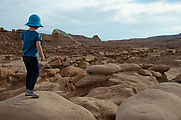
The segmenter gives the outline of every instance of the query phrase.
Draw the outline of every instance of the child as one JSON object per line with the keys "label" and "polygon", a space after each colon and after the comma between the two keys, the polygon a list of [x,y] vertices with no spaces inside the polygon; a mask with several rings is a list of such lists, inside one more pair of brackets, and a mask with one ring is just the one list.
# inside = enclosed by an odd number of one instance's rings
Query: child
{"label": "child", "polygon": [[24,63],[27,71],[26,80],[26,89],[25,96],[32,96],[34,98],[39,98],[39,95],[35,94],[34,91],[34,87],[36,82],[39,75],[39,65],[37,57],[40,55],[41,59],[41,61],[44,61],[45,59],[40,42],[41,41],[42,41],[40,34],[37,32],[36,31],[39,27],[43,27],[40,22],[40,17],[37,15],[34,14],[29,17],[29,21],[25,25],[29,26],[29,29],[23,32],[21,36],[22,43],[23,45],[22,54]]}

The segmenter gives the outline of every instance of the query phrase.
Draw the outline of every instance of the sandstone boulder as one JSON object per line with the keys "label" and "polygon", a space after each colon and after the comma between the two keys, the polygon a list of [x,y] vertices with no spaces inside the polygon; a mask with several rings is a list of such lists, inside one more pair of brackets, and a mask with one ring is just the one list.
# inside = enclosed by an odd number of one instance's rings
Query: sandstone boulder
{"label": "sandstone boulder", "polygon": [[111,64],[99,65],[93,65],[86,67],[86,71],[87,69],[88,73],[95,74],[108,75],[112,75],[110,74],[116,73],[120,71],[120,69],[117,69],[120,67],[112,64],[114,63]]}
{"label": "sandstone boulder", "polygon": [[25,87],[21,87],[23,88],[16,89],[14,90],[4,91],[0,93],[0,101],[1,101],[11,98],[20,94],[24,92],[25,91]]}
{"label": "sandstone boulder", "polygon": [[122,72],[127,71],[137,71],[141,69],[141,67],[139,65],[135,64],[121,64],[119,65]]}
{"label": "sandstone boulder", "polygon": [[90,65],[89,63],[84,61],[80,61],[79,66],[81,68],[85,68]]}
{"label": "sandstone boulder", "polygon": [[6,88],[1,86],[0,87],[0,93],[4,92],[5,90],[6,92]]}
{"label": "sandstone boulder", "polygon": [[76,104],[80,105],[85,108],[92,113],[97,120],[115,120],[115,118],[118,107],[116,104],[110,101],[107,101],[99,99],[88,97],[73,97],[75,98],[71,98],[70,101]]}
{"label": "sandstone boulder", "polygon": [[115,71],[119,71],[117,72],[121,71],[121,70],[120,66],[114,63],[108,63],[104,65],[115,69],[117,70]]}
{"label": "sandstone boulder", "polygon": [[172,80],[179,83],[181,83],[181,74],[178,75]]}
{"label": "sandstone boulder", "polygon": [[134,88],[137,92],[139,92],[146,89],[150,88],[156,85],[157,83],[158,85],[158,83],[157,79],[153,76],[144,76],[140,75],[136,72],[132,71],[127,71],[129,72],[121,72],[114,74],[111,76],[110,77],[108,81],[109,85],[109,86],[114,85],[120,84],[124,87]]}
{"label": "sandstone boulder", "polygon": [[154,65],[151,67],[147,69],[151,70],[162,73],[167,72],[170,68],[170,66],[166,65]]}
{"label": "sandstone boulder", "polygon": [[14,72],[15,71],[4,68],[0,67],[0,78],[1,80],[8,77],[8,76],[13,74]]}
{"label": "sandstone boulder", "polygon": [[122,85],[113,85],[115,86],[107,87],[98,87],[91,90],[87,96],[87,97],[91,97],[99,99],[107,100],[111,100],[112,101],[118,105],[121,104],[122,101],[129,97],[134,95],[134,92],[132,88],[122,88]]}
{"label": "sandstone boulder", "polygon": [[10,76],[9,77],[9,82],[11,85],[11,89],[16,88],[23,87],[25,85],[26,77],[26,72],[17,72],[19,73],[14,73]]}
{"label": "sandstone boulder", "polygon": [[168,82],[168,79],[166,74],[165,73],[161,73],[162,76],[159,78],[156,79],[160,82],[158,83],[167,82]]}
{"label": "sandstone boulder", "polygon": [[100,87],[92,89],[87,96],[90,97],[99,98],[97,99],[111,100],[117,104],[118,105],[124,100],[129,97],[135,94],[140,92],[141,91],[152,87],[159,83],[158,82],[155,77],[151,76],[144,76],[140,75],[135,72],[122,72],[114,74],[113,74],[105,84],[111,87]]}
{"label": "sandstone boulder", "polygon": [[71,82],[75,83],[81,79],[82,79],[86,76],[88,76],[86,74],[82,73],[83,74],[78,74],[70,79],[73,81]]}
{"label": "sandstone boulder", "polygon": [[44,69],[44,72],[46,72],[48,76],[48,77],[52,77],[56,74],[60,73],[60,69],[56,68],[57,69]]}
{"label": "sandstone boulder", "polygon": [[57,91],[63,88],[59,88],[62,87],[57,83],[46,82],[42,82],[37,84],[36,83],[35,90],[42,91]]}
{"label": "sandstone boulder", "polygon": [[97,75],[91,74],[89,75],[88,75],[74,83],[75,86],[78,87],[82,87],[94,84],[103,82],[109,79],[108,78],[108,77],[104,75]]}
{"label": "sandstone boulder", "polygon": [[147,69],[153,66],[153,64],[141,64],[141,65],[143,69]]}
{"label": "sandstone boulder", "polygon": [[162,83],[150,89],[143,91],[138,94],[131,97],[127,99],[120,105],[116,115],[116,120],[179,120],[181,117],[180,111],[181,103],[181,93],[180,95],[181,89],[181,85],[177,83]]}
{"label": "sandstone boulder", "polygon": [[145,76],[152,76],[152,72],[148,70],[142,69],[141,69],[136,72],[139,74]]}
{"label": "sandstone boulder", "polygon": [[59,74],[60,73],[56,74],[52,77],[48,78],[49,80],[48,81],[52,82],[56,82],[61,79],[61,75]]}
{"label": "sandstone boulder", "polygon": [[74,64],[73,63],[75,62],[75,59],[73,58],[67,58],[65,62],[63,64],[64,67],[70,66]]}
{"label": "sandstone boulder", "polygon": [[0,119],[3,120],[21,120],[19,119],[26,120],[61,120],[96,120],[92,114],[87,110],[84,108],[69,101],[55,93],[46,91],[47,92],[41,92],[41,91],[37,93],[41,96],[40,97],[39,99],[34,99],[27,97],[24,96],[24,94],[21,94],[13,98],[9,99],[5,101],[0,102]]}
{"label": "sandstone boulder", "polygon": [[82,69],[78,67],[70,66],[67,67],[62,69],[61,72],[61,76],[64,77],[73,77],[77,75],[78,74],[86,73],[85,74],[87,73]]}
{"label": "sandstone boulder", "polygon": [[61,66],[59,65],[63,65],[62,64],[61,60],[57,59],[58,60],[51,61],[47,63],[47,65],[52,67],[53,68],[59,68]]}
{"label": "sandstone boulder", "polygon": [[152,75],[158,80],[158,79],[162,78],[162,74],[159,72],[151,71]]}
{"label": "sandstone boulder", "polygon": [[12,89],[22,87],[22,83],[24,86],[26,75],[26,73],[20,73],[19,70],[14,68],[10,69],[4,68],[0,68],[0,86],[6,88],[12,87],[10,88]]}
{"label": "sandstone boulder", "polygon": [[95,56],[91,55],[87,55],[86,54],[85,59],[86,62],[95,61],[96,57],[95,59]]}

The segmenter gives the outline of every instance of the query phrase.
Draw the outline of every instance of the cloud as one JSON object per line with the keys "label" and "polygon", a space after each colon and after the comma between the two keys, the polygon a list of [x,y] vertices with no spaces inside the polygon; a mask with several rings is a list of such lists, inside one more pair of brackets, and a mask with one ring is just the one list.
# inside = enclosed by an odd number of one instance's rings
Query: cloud
{"label": "cloud", "polygon": [[[40,1],[34,0],[25,0],[27,1],[21,0],[1,0],[1,4],[0,7],[5,6],[9,6],[16,9],[18,7],[26,12],[27,16],[30,13],[35,13],[40,14],[44,16],[50,16],[54,15],[59,16],[66,16],[65,11],[68,12],[72,12],[77,14],[79,14],[75,12],[84,11],[89,8],[93,9],[97,9],[98,12],[106,12],[104,13],[111,11],[113,12],[112,19],[113,22],[119,22],[123,24],[134,24],[141,23],[146,19],[145,17],[146,15],[149,19],[152,17],[153,22],[166,21],[166,19],[161,19],[168,14],[173,13],[177,13],[177,15],[173,17],[180,19],[181,11],[181,2],[179,2],[169,3],[168,0],[158,0],[155,2],[144,3],[144,2],[141,3],[136,0],[84,0],[38,0]],[[71,21],[76,24],[77,24],[84,21],[77,20],[70,17],[69,18],[73,20]],[[13,5],[8,4],[10,3],[13,4]],[[55,13],[59,13],[60,14],[55,14]],[[24,11],[19,11],[22,12]]]}
{"label": "cloud", "polygon": [[87,8],[97,7],[101,5],[101,2],[98,0],[87,0],[89,1],[85,0],[62,0],[62,2],[58,5],[56,5],[62,9],[67,10],[78,10],[82,9]]}
{"label": "cloud", "polygon": [[[180,0],[151,0],[148,2],[144,2],[145,0],[0,0],[0,15],[2,16],[0,20],[0,24],[11,29],[15,27],[22,28],[26,28],[23,24],[27,22],[29,16],[33,13],[39,14],[42,20],[42,24],[45,26],[43,30],[50,31],[55,28],[59,28],[70,32],[85,31],[84,34],[86,35],[91,33],[99,33],[101,30],[101,34],[106,34],[105,37],[111,36],[115,36],[122,37],[124,33],[124,35],[129,37],[130,36],[142,35],[145,30],[148,34],[152,32],[152,34],[158,33],[161,31],[162,33],[173,30],[174,31],[180,30],[180,27],[175,26],[180,26],[181,16],[181,4]],[[113,29],[115,33],[112,33]]]}
{"label": "cloud", "polygon": [[[100,9],[105,12],[110,11],[115,11],[114,18],[113,16],[113,21],[118,21],[122,23],[132,24],[133,23],[139,23],[144,22],[141,20],[150,19],[151,17],[155,17],[158,19],[151,19],[155,21],[151,21],[153,22],[160,22],[160,20],[165,21],[169,20],[167,19],[161,19],[165,16],[166,16],[171,13],[176,13],[180,15],[181,13],[181,2],[179,3],[173,3],[171,4],[165,1],[160,1],[148,3],[139,3],[135,1],[137,0],[130,0],[126,1],[122,1],[109,4],[109,5],[106,4]],[[180,19],[180,17],[178,16],[173,16],[175,17]],[[148,16],[148,18],[145,18],[145,16]]]}
{"label": "cloud", "polygon": [[[49,14],[53,14],[53,12],[58,11],[62,12],[63,11],[74,11],[72,12],[79,11],[83,11],[90,8],[93,9],[97,9],[98,12],[105,12],[105,13],[110,11],[114,12],[112,16],[112,21],[115,22],[119,22],[123,24],[137,24],[141,23],[147,19],[153,20],[149,22],[158,22],[163,21],[161,22],[168,21],[173,22],[175,19],[180,20],[181,10],[181,2],[179,2],[169,3],[168,0],[158,0],[154,2],[145,3],[143,2],[141,3],[136,0],[88,0],[90,1],[82,0],[60,0],[58,1],[54,0],[50,1],[52,2],[48,1],[42,4],[45,6],[40,9],[49,10]],[[171,17],[176,17],[173,19],[164,19],[169,15],[167,14],[171,14],[172,13],[178,14],[176,15]],[[77,20],[71,20],[75,22],[72,23],[78,23]],[[144,17],[147,16],[147,18]]]}
{"label": "cloud", "polygon": [[176,32],[181,31],[181,24],[180,26],[178,25],[176,26],[174,26],[170,27],[170,30],[175,31],[173,32],[178,31]]}

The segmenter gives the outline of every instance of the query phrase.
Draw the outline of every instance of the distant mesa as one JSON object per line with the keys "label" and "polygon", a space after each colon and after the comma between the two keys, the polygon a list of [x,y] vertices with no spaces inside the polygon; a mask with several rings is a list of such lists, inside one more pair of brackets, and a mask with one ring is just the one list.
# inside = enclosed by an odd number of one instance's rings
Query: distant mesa
{"label": "distant mesa", "polygon": [[51,36],[51,42],[55,44],[56,46],[56,44],[63,45],[74,45],[75,44],[75,40],[73,39],[72,39],[71,35],[69,35],[65,32],[58,29],[54,29]]}
{"label": "distant mesa", "polygon": [[63,31],[58,29],[54,29],[51,36],[51,42],[56,42],[60,44],[61,45],[98,45],[102,43],[100,37],[99,39],[98,35],[95,35],[91,38],[86,37],[82,35],[75,35],[69,34]]}
{"label": "distant mesa", "polygon": [[[41,33],[41,34],[43,41],[45,41],[44,43],[46,46],[50,44],[53,45],[64,46],[81,45],[90,45],[95,46],[93,45],[98,45],[102,44],[101,39],[97,36],[99,35],[95,35],[91,38],[86,37],[82,35],[73,35],[69,33],[67,33],[59,29],[54,29],[52,33],[53,34],[49,34]],[[18,29],[19,30],[12,29],[12,31],[5,30],[2,26],[0,29],[0,35],[4,37],[1,37],[1,39],[11,39],[12,37],[12,40],[16,40],[20,39],[21,33],[26,30]]]}
{"label": "distant mesa", "polygon": [[[97,46],[101,45],[108,46],[124,46],[136,48],[145,48],[143,47],[150,48],[170,48],[168,49],[176,48],[180,48],[181,44],[180,39],[181,41],[181,33],[174,35],[168,35],[156,36],[145,38],[134,38],[122,40],[117,40],[101,41],[101,40],[98,35],[93,35],[93,37],[87,37],[83,35],[75,35],[68,33],[65,32],[59,29],[54,29],[52,33],[50,34],[41,33],[41,34],[43,41],[44,46],[79,46],[83,45],[90,46]],[[12,40],[12,41],[21,39],[20,38],[21,34],[24,30],[20,29],[17,30],[13,29],[12,30],[12,31],[5,30],[3,27],[0,27],[0,39],[5,41],[8,40],[8,41]],[[0,45],[0,47],[5,49],[5,46]]]}
{"label": "distant mesa", "polygon": [[72,39],[71,35],[66,33],[66,32],[63,31],[59,29],[54,29],[52,33],[52,35],[57,34],[61,34],[59,35],[67,37],[71,39]]}

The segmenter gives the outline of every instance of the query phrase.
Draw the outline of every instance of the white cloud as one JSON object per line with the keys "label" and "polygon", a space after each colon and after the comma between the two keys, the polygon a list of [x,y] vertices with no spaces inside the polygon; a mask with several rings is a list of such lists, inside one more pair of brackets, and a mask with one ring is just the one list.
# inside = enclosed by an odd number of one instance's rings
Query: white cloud
{"label": "white cloud", "polygon": [[[149,1],[148,3],[141,2],[141,3],[134,0],[0,0],[0,9],[1,7],[0,15],[3,16],[0,20],[0,23],[4,26],[6,25],[11,27],[16,25],[21,27],[24,26],[24,23],[27,22],[29,15],[33,13],[39,14],[42,20],[42,24],[46,26],[50,29],[57,27],[62,27],[68,29],[74,29],[73,26],[77,29],[86,29],[93,28],[94,24],[96,29],[91,29],[96,31],[100,30],[104,24],[107,24],[110,28],[115,29],[112,27],[119,27],[124,26],[123,28],[119,28],[116,30],[119,32],[123,29],[123,33],[126,28],[129,29],[128,32],[130,32],[130,26],[134,26],[139,28],[133,28],[136,29],[132,33],[141,31],[140,34],[142,34],[142,31],[145,27],[149,31],[151,26],[158,30],[154,32],[159,32],[161,26],[166,31],[168,26],[169,31],[174,30],[172,31],[180,30],[180,27],[176,27],[177,25],[180,26],[181,16],[181,2],[176,2],[168,3],[172,0],[158,0],[154,2]],[[105,29],[101,31],[106,31]]]}
{"label": "white cloud", "polygon": [[62,8],[60,9],[69,10],[78,10],[86,8],[98,7],[100,4],[101,6],[101,2],[98,0],[61,0],[63,1],[56,6]]}
{"label": "white cloud", "polygon": [[[176,19],[180,19],[181,11],[181,2],[177,3],[169,3],[164,0],[159,0],[155,2],[145,3],[139,3],[135,1],[137,0],[88,0],[90,1],[84,0],[61,0],[57,1],[55,0],[51,0],[53,1],[48,1],[44,3],[44,7],[39,6],[42,8],[40,10],[45,9],[41,12],[44,12],[48,10],[48,14],[53,14],[53,12],[58,11],[71,11],[76,12],[74,11],[84,10],[87,8],[93,8],[97,9],[102,12],[107,12],[111,11],[113,12],[112,19],[114,21],[120,22],[124,24],[132,24],[141,23],[146,19],[150,19],[154,20],[151,22],[158,22],[163,21],[161,22],[167,21],[169,20],[173,22]],[[171,19],[165,19],[169,13],[180,14],[177,16],[172,16],[176,18]],[[146,15],[149,18],[145,18]],[[71,21],[75,21],[77,20],[73,20]],[[77,23],[79,22],[75,22],[73,23]]]}
{"label": "white cloud", "polygon": [[179,31],[180,33],[181,29],[181,25],[179,26],[174,26],[170,27],[171,30],[177,32]]}
{"label": "white cloud", "polygon": [[[108,5],[106,4],[100,9],[105,12],[110,11],[115,11],[115,13],[113,19],[114,21],[118,21],[122,23],[129,23],[127,24],[134,23],[141,23],[143,19],[151,19],[149,18],[145,18],[145,16],[155,17],[158,19],[153,19],[154,21],[152,22],[157,22],[161,20],[164,21],[170,20],[168,19],[161,19],[166,15],[167,17],[167,14],[174,13],[181,14],[181,2],[179,3],[170,4],[167,2],[163,1],[159,1],[152,3],[138,3],[134,0],[129,0],[126,2],[125,0],[124,2],[122,1],[115,3],[114,3]],[[175,16],[173,17],[180,18],[180,16],[179,16]],[[174,20],[173,18],[172,20]]]}
{"label": "white cloud", "polygon": [[[172,13],[176,14],[180,14],[177,16],[173,16],[177,19],[179,19],[181,14],[181,2],[177,3],[169,3],[164,0],[159,0],[155,2],[145,3],[140,3],[135,1],[137,0],[38,0],[40,1],[34,0],[25,0],[27,1],[21,0],[3,0],[0,2],[2,2],[4,6],[8,6],[8,4],[12,2],[16,5],[20,7],[20,9],[24,9],[29,12],[26,13],[28,14],[32,12],[33,13],[35,12],[33,11],[38,11],[38,14],[49,16],[56,15],[56,17],[61,15],[62,17],[61,12],[66,11],[73,12],[77,12],[81,10],[85,10],[87,8],[96,9],[100,12],[106,12],[104,13],[111,11],[113,12],[112,19],[113,21],[117,21],[122,23],[125,24],[131,24],[140,23],[144,20],[146,19],[145,16],[150,17],[148,16],[152,17],[153,22],[166,21],[167,19],[162,19],[168,14]],[[74,19],[72,19],[73,23],[79,23],[78,21],[82,22],[82,21]],[[61,13],[59,15],[54,13],[56,12],[60,12]],[[169,19],[169,20],[173,21],[175,19]]]}

